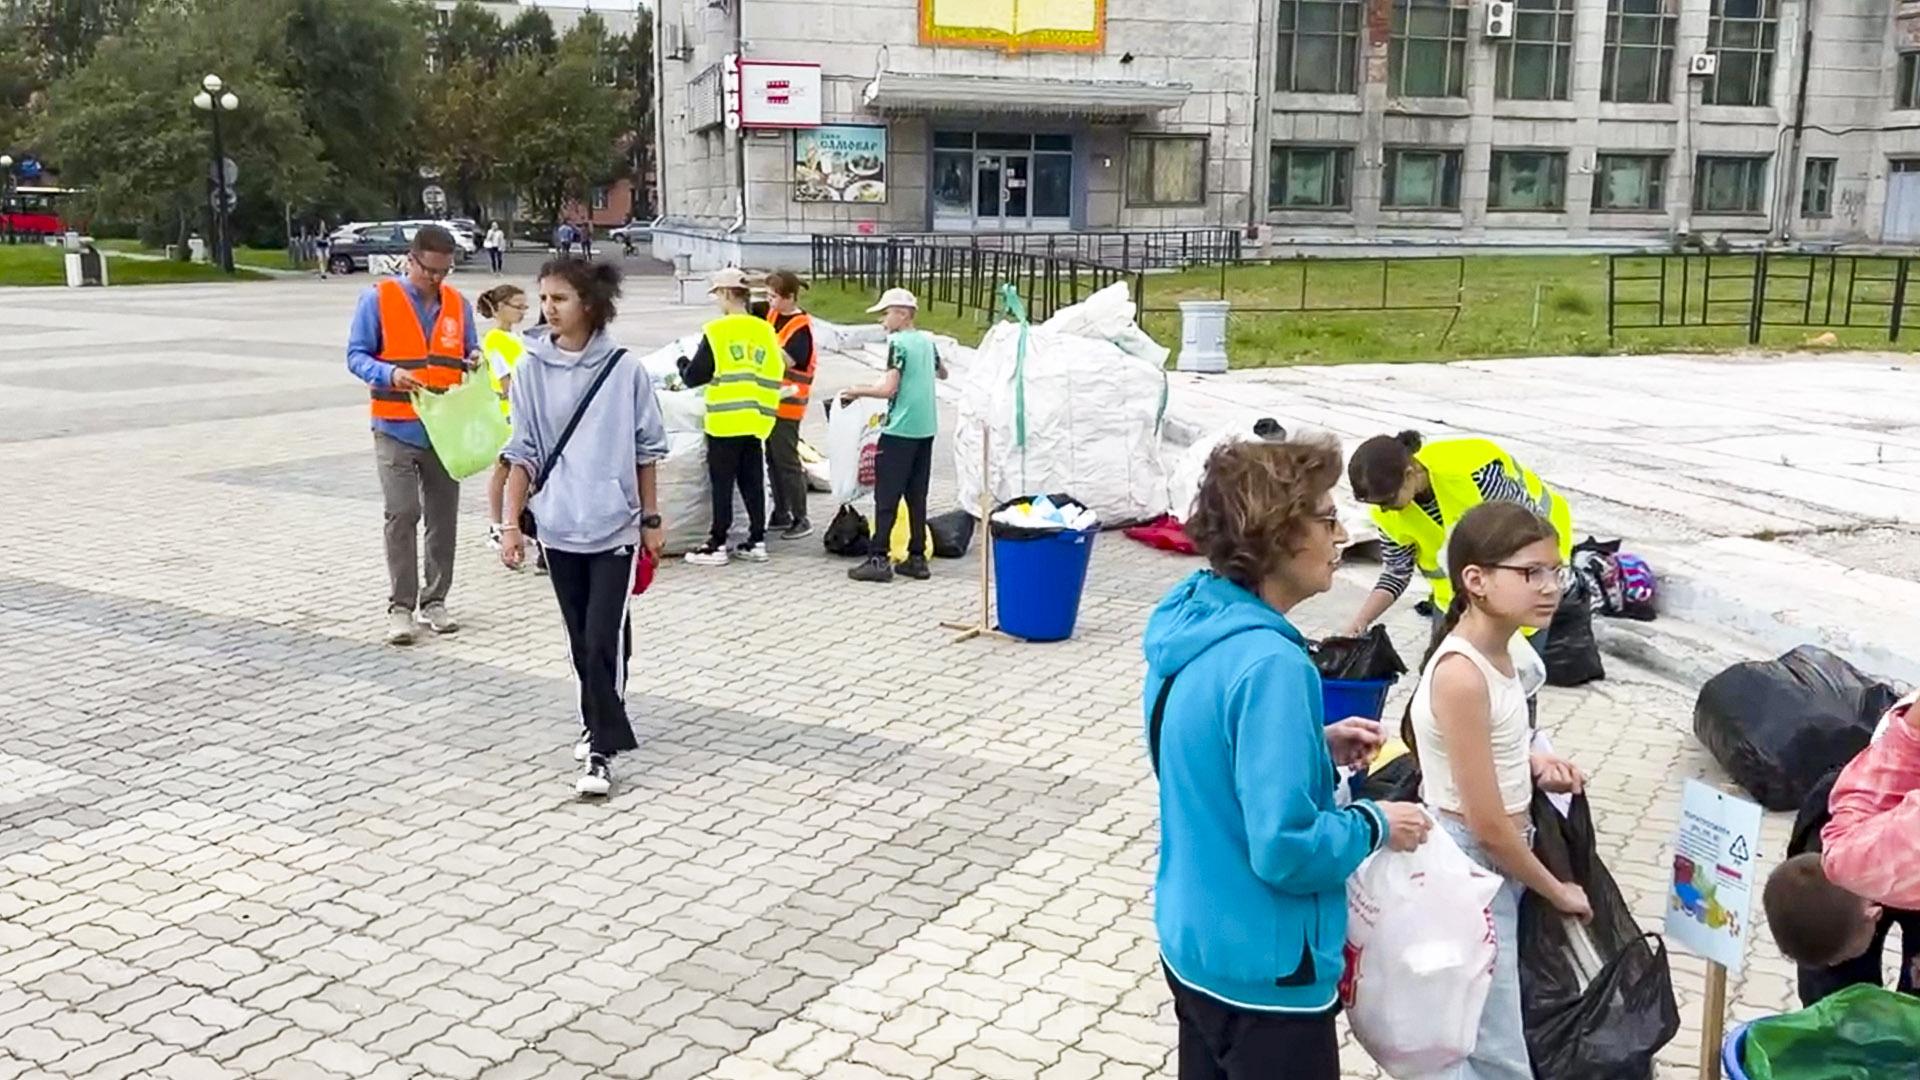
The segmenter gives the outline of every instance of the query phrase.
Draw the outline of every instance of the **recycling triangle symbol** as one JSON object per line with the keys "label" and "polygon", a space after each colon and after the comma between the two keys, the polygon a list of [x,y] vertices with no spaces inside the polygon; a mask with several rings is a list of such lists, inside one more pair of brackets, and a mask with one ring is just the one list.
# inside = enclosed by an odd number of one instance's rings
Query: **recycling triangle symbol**
{"label": "recycling triangle symbol", "polygon": [[1738,836],[1734,841],[1729,850],[1730,857],[1739,862],[1746,862],[1750,857],[1750,852],[1745,836]]}

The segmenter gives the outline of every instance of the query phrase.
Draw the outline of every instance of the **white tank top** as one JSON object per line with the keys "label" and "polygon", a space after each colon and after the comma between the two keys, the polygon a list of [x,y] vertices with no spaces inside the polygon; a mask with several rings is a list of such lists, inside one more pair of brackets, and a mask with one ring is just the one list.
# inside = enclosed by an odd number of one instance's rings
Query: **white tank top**
{"label": "white tank top", "polygon": [[1490,704],[1490,731],[1496,779],[1504,810],[1511,814],[1528,812],[1532,793],[1530,754],[1532,737],[1527,699],[1545,683],[1545,665],[1521,635],[1514,635],[1508,650],[1515,676],[1504,675],[1469,642],[1453,634],[1444,639],[1423,672],[1412,703],[1411,717],[1422,776],[1422,798],[1429,806],[1456,814],[1465,813],[1459,794],[1455,788],[1447,744],[1434,719],[1430,697],[1434,669],[1445,656],[1457,654],[1468,658],[1486,679]]}

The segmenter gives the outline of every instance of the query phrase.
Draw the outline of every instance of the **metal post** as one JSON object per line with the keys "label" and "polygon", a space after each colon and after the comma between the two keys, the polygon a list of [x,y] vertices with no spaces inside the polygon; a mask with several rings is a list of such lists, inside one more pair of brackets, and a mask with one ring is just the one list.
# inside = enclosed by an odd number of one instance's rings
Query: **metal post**
{"label": "metal post", "polygon": [[1748,326],[1749,344],[1757,344],[1760,340],[1764,314],[1767,266],[1767,253],[1763,250],[1755,255],[1755,260]]}
{"label": "metal post", "polygon": [[1903,321],[1903,311],[1911,259],[1902,257],[1898,262],[1894,284],[1893,305],[1890,315],[1890,341],[1897,342]]}
{"label": "metal post", "polygon": [[218,95],[214,95],[213,108],[209,110],[212,118],[213,156],[213,171],[216,184],[217,203],[215,209],[216,251],[219,264],[226,273],[232,274],[234,269],[227,204],[228,194],[225,167],[225,159],[220,119],[221,103]]}

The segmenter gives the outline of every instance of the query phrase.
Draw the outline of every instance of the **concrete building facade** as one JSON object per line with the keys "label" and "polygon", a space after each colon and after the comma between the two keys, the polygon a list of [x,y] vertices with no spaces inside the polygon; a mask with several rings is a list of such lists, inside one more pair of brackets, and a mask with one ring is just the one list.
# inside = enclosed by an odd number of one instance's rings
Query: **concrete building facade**
{"label": "concrete building facade", "polygon": [[[1920,1],[1889,0],[1066,0],[1045,6],[1056,26],[1006,26],[1008,4],[979,0],[661,0],[658,10],[662,217],[656,233],[659,254],[691,254],[696,266],[765,261],[819,233],[1105,230],[1215,225],[1253,228],[1270,243],[1649,245],[1676,237],[1862,244],[1920,242]],[[730,57],[820,65],[820,128],[734,130],[724,114]]]}

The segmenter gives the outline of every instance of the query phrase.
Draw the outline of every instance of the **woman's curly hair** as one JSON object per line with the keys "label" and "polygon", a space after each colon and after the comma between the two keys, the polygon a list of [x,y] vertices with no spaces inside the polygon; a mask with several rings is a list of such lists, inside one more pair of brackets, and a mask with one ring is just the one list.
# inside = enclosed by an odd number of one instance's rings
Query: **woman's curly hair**
{"label": "woman's curly hair", "polygon": [[1233,441],[1218,447],[1209,457],[1203,481],[1183,529],[1217,574],[1252,591],[1300,547],[1298,538],[1313,523],[1322,496],[1336,485],[1341,473],[1341,453],[1332,438],[1302,438],[1285,441]]}

